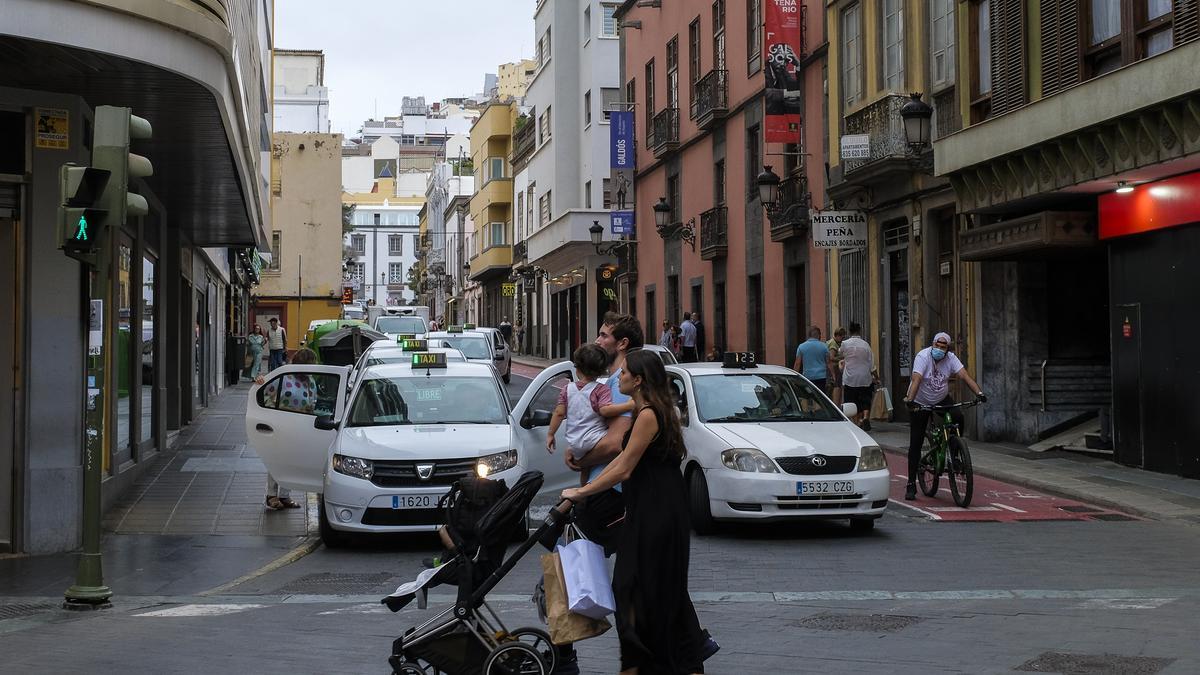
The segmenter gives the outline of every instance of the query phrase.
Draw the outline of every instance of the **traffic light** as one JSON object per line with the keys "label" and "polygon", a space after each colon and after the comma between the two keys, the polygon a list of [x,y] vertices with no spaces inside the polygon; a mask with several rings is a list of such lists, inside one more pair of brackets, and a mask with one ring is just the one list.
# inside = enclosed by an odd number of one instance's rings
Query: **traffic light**
{"label": "traffic light", "polygon": [[104,220],[105,212],[98,202],[103,193],[110,178],[110,171],[67,163],[60,168],[60,204],[58,213],[60,246],[69,256],[88,261],[98,248],[98,231]]}
{"label": "traffic light", "polygon": [[130,139],[149,139],[152,135],[152,128],[149,121],[131,114],[129,107],[99,106],[95,111],[92,163],[94,167],[109,171],[110,175],[100,201],[100,206],[106,210],[105,225],[115,229],[125,223],[127,216],[145,216],[148,212],[148,205],[144,196],[129,192],[129,179],[153,176],[153,166],[147,158],[130,152]]}

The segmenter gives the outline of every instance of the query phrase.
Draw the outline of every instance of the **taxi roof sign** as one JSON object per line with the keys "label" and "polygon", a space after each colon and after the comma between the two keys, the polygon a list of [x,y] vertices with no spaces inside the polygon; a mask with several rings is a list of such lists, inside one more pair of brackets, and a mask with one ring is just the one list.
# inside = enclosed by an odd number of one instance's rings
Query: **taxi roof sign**
{"label": "taxi roof sign", "polygon": [[450,325],[447,329],[447,333],[461,333],[465,330],[463,325]]}
{"label": "taxi roof sign", "polygon": [[413,367],[436,368],[447,368],[447,354],[444,352],[417,352],[412,355],[412,359],[411,363]]}
{"label": "taxi roof sign", "polygon": [[723,368],[737,368],[744,369],[757,367],[756,356],[755,352],[724,352]]}
{"label": "taxi roof sign", "polygon": [[472,330],[476,328],[476,324],[472,323],[464,323],[461,327],[465,330]]}
{"label": "taxi roof sign", "polygon": [[400,343],[406,340],[413,340],[417,339],[416,334],[412,333],[401,333],[397,335],[397,342]]}
{"label": "taxi roof sign", "polygon": [[424,339],[407,339],[400,342],[402,350],[407,351],[424,351],[428,349],[428,341]]}

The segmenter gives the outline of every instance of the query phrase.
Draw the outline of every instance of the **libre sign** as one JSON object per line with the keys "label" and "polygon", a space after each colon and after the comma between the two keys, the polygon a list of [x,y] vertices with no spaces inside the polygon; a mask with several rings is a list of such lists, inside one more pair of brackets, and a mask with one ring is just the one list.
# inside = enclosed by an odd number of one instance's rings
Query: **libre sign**
{"label": "libre sign", "polygon": [[865,213],[858,211],[824,211],[810,210],[810,218],[814,247],[819,248],[842,249],[867,248],[867,221]]}

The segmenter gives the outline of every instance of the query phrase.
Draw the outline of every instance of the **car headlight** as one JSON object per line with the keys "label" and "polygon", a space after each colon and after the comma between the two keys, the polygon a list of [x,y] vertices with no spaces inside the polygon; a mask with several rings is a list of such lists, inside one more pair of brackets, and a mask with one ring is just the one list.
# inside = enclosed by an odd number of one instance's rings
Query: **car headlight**
{"label": "car headlight", "polygon": [[863,446],[860,451],[860,456],[858,468],[859,471],[873,471],[886,469],[887,465],[883,450],[878,446]]}
{"label": "car headlight", "polygon": [[778,469],[770,458],[758,449],[730,449],[722,452],[721,456],[722,462],[726,467],[733,470],[745,472],[778,473]]}
{"label": "car headlight", "polygon": [[371,460],[337,454],[333,454],[332,465],[334,471],[352,477],[370,480],[373,475],[373,463]]}
{"label": "car headlight", "polygon": [[518,455],[516,448],[507,451],[486,456],[479,459],[476,468],[477,473],[480,477],[484,477],[510,469],[517,465]]}

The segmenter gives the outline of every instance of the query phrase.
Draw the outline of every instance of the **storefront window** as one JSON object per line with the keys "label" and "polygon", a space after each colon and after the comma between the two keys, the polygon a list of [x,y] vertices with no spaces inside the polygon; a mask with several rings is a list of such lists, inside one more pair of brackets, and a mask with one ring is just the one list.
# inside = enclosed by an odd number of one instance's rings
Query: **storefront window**
{"label": "storefront window", "polygon": [[145,442],[153,439],[154,429],[154,387],[157,355],[155,347],[156,276],[155,278],[156,262],[152,257],[148,256],[143,258],[142,281],[142,297],[141,316],[142,320],[141,355],[141,406],[140,441]]}
{"label": "storefront window", "polygon": [[115,376],[117,388],[117,434],[113,445],[115,456],[114,469],[132,457],[131,446],[134,441],[133,432],[134,399],[133,395],[140,381],[140,374],[136,373],[133,366],[141,360],[133,358],[135,352],[140,346],[140,340],[135,337],[138,322],[134,309],[134,289],[133,284],[132,243],[123,238],[118,249],[116,298],[118,326],[115,347]]}

